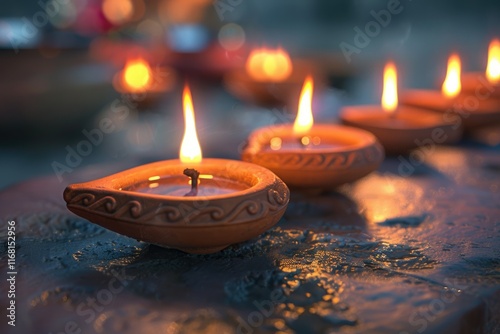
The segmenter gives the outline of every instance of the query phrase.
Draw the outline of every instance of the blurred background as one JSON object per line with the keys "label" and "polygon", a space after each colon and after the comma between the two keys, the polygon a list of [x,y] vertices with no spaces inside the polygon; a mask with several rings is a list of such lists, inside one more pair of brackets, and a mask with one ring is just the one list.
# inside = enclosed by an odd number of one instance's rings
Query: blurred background
{"label": "blurred background", "polygon": [[54,0],[29,1],[23,0],[0,3],[0,189],[35,176],[56,175],[61,182],[81,168],[88,167],[118,170],[153,161],[176,158],[183,132],[182,89],[187,81],[192,93],[199,137],[205,157],[237,158],[247,136],[254,128],[269,124],[293,121],[302,79],[311,73],[316,81],[313,108],[315,119],[321,122],[336,122],[339,107],[351,104],[379,103],[382,84],[382,69],[388,58],[396,61],[400,74],[400,87],[437,88],[444,75],[448,55],[454,50],[462,56],[464,71],[481,71],[485,68],[488,43],[494,37],[500,37],[500,3],[496,0],[470,1],[348,0]]}

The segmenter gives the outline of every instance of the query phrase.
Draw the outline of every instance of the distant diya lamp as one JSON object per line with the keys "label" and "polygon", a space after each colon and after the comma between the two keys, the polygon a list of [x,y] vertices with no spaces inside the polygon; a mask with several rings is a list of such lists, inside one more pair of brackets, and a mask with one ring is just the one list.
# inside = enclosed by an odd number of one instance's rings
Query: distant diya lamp
{"label": "distant diya lamp", "polygon": [[167,160],[144,165],[89,182],[69,185],[64,192],[64,198],[70,211],[94,223],[121,234],[159,246],[178,249],[190,253],[204,254],[216,252],[232,244],[248,240],[261,234],[279,221],[287,206],[289,199],[289,189],[274,173],[263,167],[245,162],[220,159],[203,159],[196,132],[194,113],[190,91],[186,85],[183,96],[185,130],[179,154],[180,160]]}
{"label": "distant diya lamp", "polygon": [[258,48],[249,53],[244,69],[239,69],[229,72],[225,77],[226,88],[237,96],[250,101],[262,104],[276,104],[286,102],[290,96],[298,95],[304,77],[312,70],[310,65],[303,61],[296,60],[292,61],[288,53],[282,48],[271,49],[269,48]]}
{"label": "distant diya lamp", "polygon": [[251,51],[249,55],[245,66],[246,72],[253,80],[260,82],[281,82],[287,80],[292,73],[292,69],[293,69],[291,60],[287,52],[281,48],[275,49],[276,50],[263,48]]}
{"label": "distant diya lamp", "polygon": [[495,98],[487,93],[488,88],[486,87],[475,89],[471,92],[471,80],[467,78],[468,91],[462,90],[461,69],[461,62],[458,54],[453,54],[449,57],[446,76],[441,88],[441,92],[433,90],[410,90],[406,91],[401,94],[401,103],[407,105],[428,109],[443,113],[443,119],[452,122],[457,127],[463,125],[466,130],[479,126],[489,125],[493,122],[500,122],[500,99]]}
{"label": "distant diya lamp", "polygon": [[384,147],[386,153],[392,155],[406,153],[431,141],[435,144],[447,144],[457,142],[461,137],[463,128],[457,128],[440,114],[421,108],[402,106],[398,105],[397,71],[394,63],[390,62],[385,66],[384,72],[383,91],[381,101],[381,106],[374,105],[354,106],[343,107],[339,116],[344,124],[354,126],[368,131],[374,134]]}
{"label": "distant diya lamp", "polygon": [[242,159],[265,167],[273,171],[291,187],[306,189],[319,189],[326,190],[358,179],[377,169],[384,157],[383,148],[372,134],[363,130],[339,125],[321,124],[314,124],[312,109],[313,79],[308,75],[301,91],[297,117],[293,125],[288,124],[271,126],[258,129],[249,136],[247,145],[242,154]]}
{"label": "distant diya lamp", "polygon": [[462,78],[462,91],[470,94],[474,94],[480,98],[484,99],[493,98],[500,98],[500,39],[494,39],[489,44],[486,70],[484,73],[478,72],[473,72],[463,73]]}
{"label": "distant diya lamp", "polygon": [[133,101],[137,103],[139,107],[148,107],[159,99],[160,96],[171,89],[175,83],[175,76],[172,69],[164,67],[151,68],[148,62],[142,58],[138,58],[127,61],[123,69],[116,74],[113,79],[113,85],[116,91],[122,94],[129,94],[133,96]]}

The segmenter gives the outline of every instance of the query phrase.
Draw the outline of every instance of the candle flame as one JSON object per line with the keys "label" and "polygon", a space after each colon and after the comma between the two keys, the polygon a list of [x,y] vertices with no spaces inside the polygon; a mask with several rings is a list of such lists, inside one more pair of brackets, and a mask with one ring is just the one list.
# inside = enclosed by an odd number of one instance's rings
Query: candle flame
{"label": "candle flame", "polygon": [[125,84],[132,90],[136,91],[140,91],[146,89],[150,85],[151,81],[151,70],[149,64],[145,60],[141,59],[135,59],[127,62],[123,73],[123,79]]}
{"label": "candle flame", "polygon": [[496,84],[500,82],[500,40],[494,38],[489,45],[488,56],[488,61],[486,71],[486,76],[489,82],[493,84]]}
{"label": "candle flame", "polygon": [[189,88],[187,83],[184,88],[183,95],[183,104],[185,124],[185,130],[180,149],[179,157],[182,163],[200,163],[202,160],[202,154],[200,145],[198,139],[196,130],[194,110],[192,100],[191,93]]}
{"label": "candle flame", "polygon": [[449,57],[448,61],[447,74],[442,86],[442,91],[443,95],[449,98],[454,98],[460,93],[461,89],[461,62],[459,57],[457,54],[453,54]]}
{"label": "candle flame", "polygon": [[298,136],[302,136],[308,133],[312,127],[314,122],[312,112],[312,103],[313,85],[313,81],[311,76],[307,76],[304,82],[300,96],[297,116],[294,123],[293,129],[293,133]]}
{"label": "candle flame", "polygon": [[398,105],[397,77],[397,72],[395,64],[392,62],[388,62],[384,68],[383,85],[383,90],[382,94],[381,103],[383,110],[390,114],[394,114],[396,112]]}
{"label": "candle flame", "polygon": [[267,81],[278,82],[286,80],[290,75],[292,71],[292,64],[289,56],[287,52],[281,48],[275,49],[260,48],[252,51],[249,55],[246,64],[246,71],[254,80],[261,81]]}

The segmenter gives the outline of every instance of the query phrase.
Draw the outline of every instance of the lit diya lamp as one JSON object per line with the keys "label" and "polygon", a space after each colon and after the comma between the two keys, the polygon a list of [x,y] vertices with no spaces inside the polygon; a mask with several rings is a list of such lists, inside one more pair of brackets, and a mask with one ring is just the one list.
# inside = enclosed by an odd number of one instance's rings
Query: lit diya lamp
{"label": "lit diya lamp", "polygon": [[354,181],[377,169],[384,157],[383,148],[372,134],[363,130],[339,125],[321,124],[314,124],[312,110],[313,80],[310,76],[305,80],[300,97],[297,117],[293,125],[288,124],[271,126],[258,129],[249,136],[248,143],[242,155],[243,160],[261,165],[273,171],[291,187],[317,189],[330,189],[342,184]]}
{"label": "lit diya lamp", "polygon": [[148,106],[159,98],[161,94],[166,92],[172,88],[175,82],[175,76],[173,70],[162,67],[157,67],[156,69],[152,69],[148,62],[141,58],[131,60],[127,61],[123,69],[116,74],[113,79],[113,85],[116,91],[122,94],[130,94],[134,97],[133,100],[143,107]]}
{"label": "lit diya lamp", "polygon": [[263,48],[251,51],[249,55],[245,66],[246,72],[253,80],[260,82],[282,82],[289,78],[292,72],[292,62],[287,52],[281,48],[275,50]]}
{"label": "lit diya lamp", "polygon": [[487,63],[486,69],[484,73],[478,72],[473,72],[463,73],[462,78],[462,90],[470,94],[474,94],[482,99],[486,99],[491,97],[500,98],[500,40],[494,39],[489,43]]}
{"label": "lit diya lamp", "polygon": [[398,105],[397,72],[394,63],[390,62],[385,66],[384,72],[383,89],[381,101],[381,106],[375,105],[353,106],[344,107],[341,111],[340,118],[344,124],[358,127],[373,133],[383,145],[385,150],[389,154],[398,154],[405,153],[420,146],[425,145],[430,141],[435,144],[445,144],[457,142],[461,137],[463,131],[460,127],[456,128],[441,115],[425,109]]}
{"label": "lit diya lamp", "polygon": [[225,78],[226,88],[237,96],[250,101],[265,104],[276,104],[286,102],[289,96],[298,96],[303,78],[312,70],[311,65],[303,61],[296,60],[292,61],[288,53],[282,48],[273,49],[265,48],[259,48],[250,52],[246,61],[245,68],[232,71]]}
{"label": "lit diya lamp", "polygon": [[443,119],[453,123],[456,129],[462,125],[467,129],[490,124],[494,122],[500,121],[500,100],[485,94],[486,88],[467,92],[462,90],[461,69],[461,62],[458,54],[453,54],[449,57],[446,76],[441,87],[441,92],[433,90],[408,90],[401,94],[401,103],[407,105],[418,107],[425,108],[443,113]]}
{"label": "lit diya lamp", "polygon": [[63,193],[68,209],[78,215],[115,232],[160,246],[179,249],[191,253],[210,253],[218,251],[229,245],[254,238],[278,222],[286,209],[289,199],[289,191],[286,185],[272,172],[260,166],[240,161],[217,159],[202,159],[201,149],[197,139],[192,101],[189,90],[186,86],[183,96],[185,131],[178,160],[167,160],[144,165],[96,180],[84,183],[69,185]]}

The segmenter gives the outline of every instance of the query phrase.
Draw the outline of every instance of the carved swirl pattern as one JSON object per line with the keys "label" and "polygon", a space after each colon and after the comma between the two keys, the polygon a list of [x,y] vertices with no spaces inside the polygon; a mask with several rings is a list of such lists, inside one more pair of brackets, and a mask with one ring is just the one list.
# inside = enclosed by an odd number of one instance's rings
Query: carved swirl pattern
{"label": "carved swirl pattern", "polygon": [[74,197],[71,201],[75,203],[80,202],[85,206],[89,206],[91,204],[95,201],[95,195],[88,193],[82,193],[84,194],[80,194]]}
{"label": "carved swirl pattern", "polygon": [[362,150],[347,152],[317,154],[257,154],[253,156],[246,156],[245,159],[254,162],[268,166],[287,166],[291,168],[316,169],[320,170],[329,169],[345,169],[369,163],[373,163],[383,159],[383,151],[380,145],[375,145]]}
{"label": "carved swirl pattern", "polygon": [[136,218],[140,217],[142,212],[142,208],[141,203],[135,200],[132,200],[126,203],[126,205],[118,206],[118,201],[113,197],[109,195],[96,199],[96,195],[89,193],[84,193],[78,195],[73,198],[69,204],[87,208],[89,212],[90,211],[99,211],[102,207],[106,213],[113,214],[117,216],[122,216],[126,214],[130,214],[130,217]]}
{"label": "carved swirl pattern", "polygon": [[268,192],[268,202],[273,204],[274,205],[279,206],[283,206],[287,204],[289,199],[289,197],[287,189],[280,182],[279,187],[275,187],[278,189],[269,189]]}
{"label": "carved swirl pattern", "polygon": [[108,193],[101,196],[90,193],[79,194],[69,200],[68,206],[91,213],[119,220],[149,222],[153,221],[171,224],[190,224],[216,222],[221,223],[231,223],[257,216],[262,217],[279,210],[288,204],[289,193],[284,184],[276,182],[274,187],[267,190],[267,196],[262,196],[262,200],[258,198],[247,199],[232,206],[215,203],[211,201],[201,201],[196,205],[189,205],[182,203],[175,205],[165,203],[157,205],[148,211],[139,201],[127,199],[123,196],[116,196]]}
{"label": "carved swirl pattern", "polygon": [[178,207],[162,205],[163,206],[159,206],[156,210],[145,213],[142,217],[139,217],[144,220],[149,220],[159,216],[162,221],[172,222],[176,222],[182,219],[183,215],[181,211]]}

